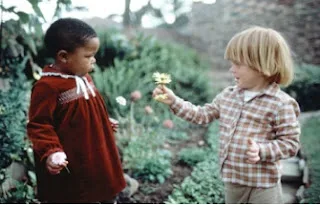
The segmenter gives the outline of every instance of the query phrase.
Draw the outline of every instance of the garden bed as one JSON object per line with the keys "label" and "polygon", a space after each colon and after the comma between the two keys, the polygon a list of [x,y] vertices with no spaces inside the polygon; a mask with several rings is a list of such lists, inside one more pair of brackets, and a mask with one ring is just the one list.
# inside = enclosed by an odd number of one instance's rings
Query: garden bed
{"label": "garden bed", "polygon": [[193,168],[183,162],[179,162],[177,155],[182,148],[199,146],[199,142],[204,141],[204,135],[206,131],[206,128],[201,128],[194,130],[194,132],[189,134],[190,138],[187,140],[174,144],[170,144],[169,149],[173,155],[172,164],[172,168],[173,174],[162,184],[151,182],[143,182],[141,179],[137,179],[140,185],[138,191],[131,198],[127,199],[123,199],[118,203],[127,203],[125,204],[134,203],[141,203],[139,204],[148,203],[154,203],[158,204],[163,203],[168,199],[168,197],[172,192],[175,187],[173,186],[176,185],[181,184],[184,179],[191,174]]}

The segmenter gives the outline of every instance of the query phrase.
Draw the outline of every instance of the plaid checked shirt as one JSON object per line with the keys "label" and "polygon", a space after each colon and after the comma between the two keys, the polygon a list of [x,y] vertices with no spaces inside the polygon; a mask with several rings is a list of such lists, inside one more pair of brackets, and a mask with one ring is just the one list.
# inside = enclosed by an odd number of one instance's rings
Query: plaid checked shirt
{"label": "plaid checked shirt", "polygon": [[[280,89],[276,83],[274,83],[249,101],[244,102],[244,90],[234,87],[229,87],[216,96],[212,103],[205,104],[204,106],[196,106],[177,97],[176,101],[171,105],[171,109],[174,114],[188,121],[198,124],[207,124],[218,118],[220,122],[220,146],[219,153],[221,172],[223,181],[233,183],[254,187],[262,187],[266,188],[275,186],[280,181],[281,175],[279,160],[291,157],[295,155],[299,148],[299,144],[300,126],[297,118],[300,112],[299,107],[296,101]],[[247,150],[249,138],[253,139],[258,145],[260,149],[260,161],[255,164],[246,163],[247,158],[245,154]]]}

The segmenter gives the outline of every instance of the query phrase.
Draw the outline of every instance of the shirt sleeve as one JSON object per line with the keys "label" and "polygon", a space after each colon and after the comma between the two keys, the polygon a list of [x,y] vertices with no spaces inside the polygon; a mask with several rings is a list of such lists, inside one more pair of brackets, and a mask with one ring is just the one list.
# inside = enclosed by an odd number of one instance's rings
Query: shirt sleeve
{"label": "shirt sleeve", "polygon": [[258,144],[260,148],[260,155],[261,161],[268,161],[272,162],[277,161],[281,159],[285,159],[296,155],[300,147],[299,137],[301,132],[299,123],[298,118],[300,111],[298,104],[294,99],[290,99],[290,100],[284,103],[280,108],[277,114],[275,121],[274,130],[277,137],[269,143],[263,143]]}
{"label": "shirt sleeve", "polygon": [[208,103],[203,106],[199,106],[193,105],[193,104],[178,97],[176,97],[176,99],[172,105],[170,107],[172,112],[177,116],[183,119],[199,125],[207,124],[219,118],[219,108],[218,103],[219,95],[211,102],[213,103]]}
{"label": "shirt sleeve", "polygon": [[43,83],[39,83],[34,86],[31,96],[31,101],[29,109],[29,121],[27,125],[27,130],[28,136],[32,143],[34,152],[38,155],[41,161],[48,156],[54,152],[63,151],[63,149],[56,132],[54,128],[54,118],[53,118],[57,103],[58,96],[57,92],[47,85]]}

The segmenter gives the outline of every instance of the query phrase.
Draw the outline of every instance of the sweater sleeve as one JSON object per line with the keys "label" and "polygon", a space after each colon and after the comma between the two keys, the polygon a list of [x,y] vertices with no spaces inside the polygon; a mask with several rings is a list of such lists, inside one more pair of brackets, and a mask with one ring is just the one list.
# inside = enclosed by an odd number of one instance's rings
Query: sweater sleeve
{"label": "sweater sleeve", "polygon": [[63,151],[62,145],[61,145],[58,137],[54,127],[54,113],[56,108],[58,96],[58,92],[52,89],[51,87],[44,83],[37,83],[34,87],[31,96],[31,101],[29,109],[29,121],[27,125],[27,130],[28,136],[31,141],[33,145],[34,152],[38,155],[41,161],[47,157],[54,152]]}

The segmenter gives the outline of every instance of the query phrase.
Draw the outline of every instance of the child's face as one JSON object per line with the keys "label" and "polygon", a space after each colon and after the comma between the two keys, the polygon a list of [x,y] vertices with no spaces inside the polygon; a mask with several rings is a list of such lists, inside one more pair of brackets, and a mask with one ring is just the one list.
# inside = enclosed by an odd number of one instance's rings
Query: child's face
{"label": "child's face", "polygon": [[232,73],[236,83],[238,87],[249,90],[254,91],[258,91],[262,89],[266,86],[267,82],[266,78],[259,72],[258,71],[247,66],[243,64],[232,62],[232,65],[230,69],[231,73]]}
{"label": "child's face", "polygon": [[68,71],[73,73],[74,74],[79,76],[83,76],[88,73],[92,71],[96,60],[94,56],[98,50],[100,45],[99,40],[96,36],[95,38],[91,38],[83,47],[76,48],[74,52],[70,53],[68,53],[68,58],[67,62],[65,66],[68,70]]}

